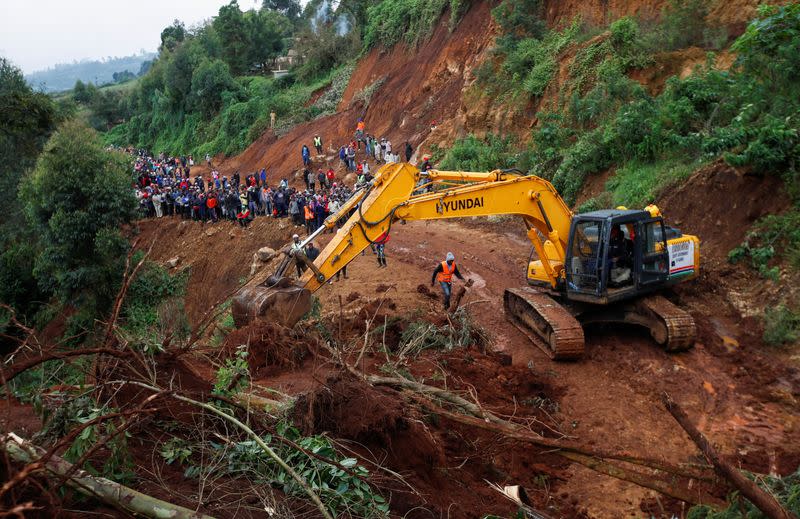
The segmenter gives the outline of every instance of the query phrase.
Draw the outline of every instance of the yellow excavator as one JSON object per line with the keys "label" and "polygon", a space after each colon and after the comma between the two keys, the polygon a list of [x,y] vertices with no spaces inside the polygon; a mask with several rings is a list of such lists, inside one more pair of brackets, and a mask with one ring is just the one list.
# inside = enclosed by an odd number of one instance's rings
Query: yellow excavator
{"label": "yellow excavator", "polygon": [[[655,205],[642,210],[612,209],[574,215],[549,181],[511,169],[480,173],[431,170],[425,173],[404,162],[384,165],[368,185],[360,189],[314,233],[301,242],[302,247],[324,231],[337,228],[337,222],[347,219],[313,263],[295,248],[296,253],[287,251],[276,272],[261,285],[245,287],[233,298],[232,313],[237,327],[261,317],[292,326],[311,309],[311,295],[397,222],[514,214],[524,220],[533,249],[526,269],[528,286],[504,290],[504,308],[508,319],[555,360],[580,359],[584,350],[584,326],[590,323],[630,323],[646,327],[655,341],[671,352],[691,348],[695,338],[694,318],[655,292],[673,284],[695,278],[699,273],[699,239],[664,224],[663,218]],[[284,275],[292,261],[303,261],[309,267],[297,281]]]}

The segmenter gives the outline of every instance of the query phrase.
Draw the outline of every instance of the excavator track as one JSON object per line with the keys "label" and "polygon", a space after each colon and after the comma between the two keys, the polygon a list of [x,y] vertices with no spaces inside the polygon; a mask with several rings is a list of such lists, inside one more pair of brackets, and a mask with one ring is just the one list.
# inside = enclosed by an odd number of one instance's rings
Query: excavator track
{"label": "excavator track", "polygon": [[696,326],[692,316],[672,303],[662,296],[655,295],[641,298],[636,303],[638,313],[649,320],[652,324],[649,327],[652,338],[669,352],[683,351],[689,349],[694,345],[696,334]]}
{"label": "excavator track", "polygon": [[584,351],[584,336],[583,329],[580,323],[570,312],[547,295],[532,288],[522,288],[506,289],[504,296],[504,306],[507,317],[531,339],[538,346],[554,360],[568,360],[581,358]]}

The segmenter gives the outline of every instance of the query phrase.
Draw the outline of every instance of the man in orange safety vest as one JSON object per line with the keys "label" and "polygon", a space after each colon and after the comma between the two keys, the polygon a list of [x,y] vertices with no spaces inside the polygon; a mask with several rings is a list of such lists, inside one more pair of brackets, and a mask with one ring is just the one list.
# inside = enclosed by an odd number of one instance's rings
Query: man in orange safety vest
{"label": "man in orange safety vest", "polygon": [[433,272],[431,286],[433,286],[434,282],[438,281],[443,292],[444,298],[444,308],[446,312],[449,309],[452,290],[452,279],[454,275],[459,279],[465,281],[455,262],[455,258],[453,252],[448,252],[446,256],[446,260],[437,265]]}

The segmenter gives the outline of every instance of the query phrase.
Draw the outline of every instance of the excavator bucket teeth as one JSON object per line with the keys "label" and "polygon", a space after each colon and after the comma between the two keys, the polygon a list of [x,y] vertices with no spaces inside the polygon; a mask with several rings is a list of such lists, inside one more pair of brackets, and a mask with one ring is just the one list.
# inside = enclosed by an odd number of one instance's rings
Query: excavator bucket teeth
{"label": "excavator bucket teeth", "polygon": [[525,333],[535,344],[541,348],[554,360],[568,360],[582,357],[584,350],[584,336],[583,329],[580,323],[570,312],[547,295],[532,288],[526,287],[506,290],[504,294],[504,306],[507,318]]}
{"label": "excavator bucket teeth", "polygon": [[674,352],[688,350],[694,345],[696,334],[696,326],[693,318],[690,314],[679,308],[662,296],[652,295],[641,299],[636,302],[638,313],[650,321],[649,329],[652,337],[658,343],[668,352]]}
{"label": "excavator bucket teeth", "polygon": [[285,279],[270,286],[261,285],[242,288],[233,299],[231,310],[235,325],[241,327],[259,318],[265,318],[272,322],[286,326],[292,327],[306,314],[311,310],[311,292],[304,288],[297,286]]}

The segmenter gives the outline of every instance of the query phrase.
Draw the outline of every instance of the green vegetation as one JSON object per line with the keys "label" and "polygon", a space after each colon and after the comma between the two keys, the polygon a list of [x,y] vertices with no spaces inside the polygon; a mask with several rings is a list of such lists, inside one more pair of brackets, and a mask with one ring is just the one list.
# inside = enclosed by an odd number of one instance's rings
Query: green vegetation
{"label": "green vegetation", "polygon": [[640,164],[635,161],[628,162],[622,168],[618,169],[606,185],[607,190],[611,193],[611,206],[623,206],[635,208],[641,208],[655,201],[658,194],[662,192],[668,187],[676,185],[689,177],[698,166],[695,162],[685,162],[678,159],[669,159],[648,164]]}
{"label": "green vegetation", "polygon": [[[270,113],[276,113],[276,133],[281,134],[294,125],[332,112],[344,91],[352,69],[347,63],[358,51],[357,38],[351,34],[338,35],[332,20],[311,25],[310,21],[298,19],[299,7],[294,1],[266,2],[264,7],[242,12],[236,2],[232,2],[220,8],[219,15],[206,25],[189,31],[179,21],[163,30],[159,56],[150,69],[118,103],[116,113],[96,114],[101,121],[111,124],[126,120],[108,133],[107,142],[119,145],[132,145],[175,154],[234,154],[242,151],[270,126]],[[270,73],[273,59],[286,53],[290,44],[305,58],[292,75],[276,79],[262,75]],[[324,89],[326,94],[309,106],[312,95]],[[74,98],[80,101],[81,92],[76,88]]]}
{"label": "green vegetation", "polygon": [[514,141],[508,137],[502,138],[493,134],[488,134],[483,140],[472,135],[456,141],[453,146],[446,152],[439,165],[442,169],[449,170],[478,171],[489,171],[500,168],[511,168],[517,163],[517,155],[514,145]]}
{"label": "green vegetation", "polygon": [[[760,477],[755,481],[766,491],[777,499],[790,514],[800,514],[800,469],[792,474],[782,478],[769,476]],[[690,509],[687,515],[687,519],[766,519],[765,515],[747,500],[739,497],[738,493],[734,493],[729,499],[729,506],[724,510],[718,510],[709,506],[699,505]]]}
{"label": "green vegetation", "polygon": [[800,331],[800,315],[785,305],[778,305],[778,306],[765,309],[764,318],[764,326],[763,339],[765,343],[775,346],[779,346],[797,342]]}
{"label": "green vegetation", "polygon": [[47,144],[33,172],[23,180],[20,193],[31,227],[41,239],[33,264],[33,272],[41,291],[57,295],[61,301],[86,309],[93,314],[110,306],[121,278],[128,243],[121,235],[120,226],[135,217],[136,201],[130,189],[130,173],[126,159],[118,154],[105,152],[99,138],[92,130],[78,123],[68,122],[61,126]]}
{"label": "green vegetation", "polygon": [[234,358],[225,360],[225,365],[219,368],[217,372],[213,392],[218,395],[229,396],[239,392],[249,385],[249,366],[247,360],[247,351],[245,347],[239,347]]}
{"label": "green vegetation", "polygon": [[[33,91],[26,83],[21,71],[4,58],[0,57],[0,112],[3,116],[0,120],[0,168],[0,189],[4,194],[4,216],[0,221],[0,300],[10,305],[18,312],[24,315],[35,311],[36,301],[43,301],[30,260],[36,256],[36,235],[27,225],[23,210],[23,205],[16,196],[19,184],[24,172],[33,167],[40,152],[60,118],[57,107],[48,96]],[[0,332],[3,328],[8,315],[0,311]]]}
{"label": "green vegetation", "polygon": [[[573,203],[587,176],[616,167],[616,174],[606,187],[608,191],[586,206],[591,208],[601,201],[637,207],[654,201],[665,188],[683,179],[700,164],[722,156],[732,165],[748,167],[760,174],[777,174],[786,179],[789,190],[797,195],[796,179],[800,157],[800,92],[797,79],[800,62],[800,4],[761,8],[758,17],[732,47],[739,57],[730,72],[713,67],[713,56],[687,79],[671,78],[662,92],[654,97],[628,75],[632,70],[653,64],[653,52],[666,40],[670,49],[693,44],[716,49],[726,38],[706,23],[706,6],[698,0],[674,0],[664,12],[661,23],[642,31],[638,21],[628,17],[613,22],[605,33],[594,35],[577,21],[562,31],[547,31],[539,21],[541,4],[534,0],[506,0],[492,12],[504,32],[496,41],[495,56],[478,71],[478,85],[483,92],[519,108],[553,88],[527,148],[497,146],[498,137],[490,136],[481,141],[471,137],[458,141],[443,159],[449,168],[465,168],[483,164],[487,170],[515,159],[517,166],[550,180],[569,203]],[[554,84],[556,64],[572,55],[567,77]],[[487,157],[495,163],[487,165],[476,158]]]}
{"label": "green vegetation", "polygon": [[[164,337],[171,335],[176,340],[184,339],[189,333],[189,325],[183,305],[183,298],[191,269],[184,269],[171,276],[165,266],[146,260],[132,280],[128,288],[122,309],[126,329],[137,337],[149,339],[143,343],[150,347],[145,348],[148,354],[160,350],[160,344]],[[131,262],[136,265],[145,254],[138,250],[132,257]]]}
{"label": "green vegetation", "polygon": [[[262,438],[269,445],[302,477],[321,498],[334,517],[341,515],[368,519],[386,517],[389,509],[388,503],[365,480],[370,471],[358,464],[357,458],[342,457],[336,450],[329,439],[323,436],[302,436],[298,429],[284,422],[277,425],[275,434],[297,446],[278,441],[270,435]],[[220,466],[225,473],[235,476],[246,476],[280,488],[289,496],[303,496],[303,491],[286,471],[264,455],[263,450],[252,440],[236,442],[232,447],[219,445],[217,451],[225,463],[214,463],[210,466]],[[336,461],[332,464],[308,455],[303,451],[312,452],[322,458]]]}
{"label": "green vegetation", "polygon": [[747,235],[744,242],[730,252],[728,258],[731,263],[748,260],[751,266],[763,276],[770,279],[777,280],[780,272],[776,264],[782,260],[787,260],[789,265],[796,269],[800,268],[800,214],[796,208],[782,215],[769,215],[757,221]]}
{"label": "green vegetation", "polygon": [[[38,408],[43,424],[43,429],[37,434],[39,441],[54,442],[77,428],[81,428],[80,432],[64,454],[64,458],[72,463],[83,460],[81,468],[94,475],[106,477],[119,482],[124,482],[133,478],[132,461],[127,444],[127,434],[119,429],[125,422],[116,420],[98,421],[99,418],[115,411],[105,406],[97,407],[90,396],[80,396],[72,399],[67,394],[56,392],[48,395],[48,400],[44,403],[40,402]],[[90,459],[84,459],[84,455],[90,455],[100,439],[106,439],[107,456],[103,457],[102,462],[98,463]]]}
{"label": "green vegetation", "polygon": [[388,47],[402,41],[410,45],[415,45],[430,36],[444,10],[450,3],[446,0],[383,0],[367,8],[367,17],[368,23],[364,30],[363,42],[364,49],[368,49],[379,44]]}

